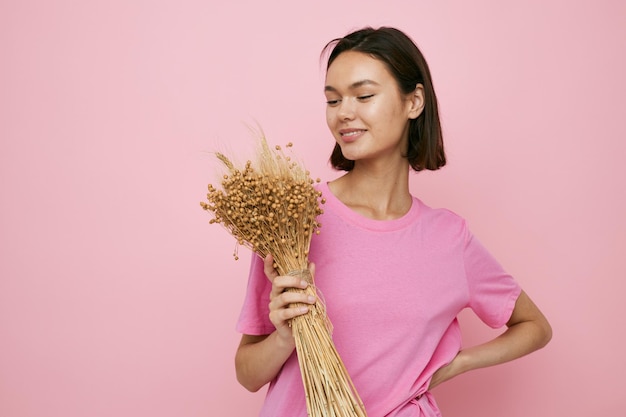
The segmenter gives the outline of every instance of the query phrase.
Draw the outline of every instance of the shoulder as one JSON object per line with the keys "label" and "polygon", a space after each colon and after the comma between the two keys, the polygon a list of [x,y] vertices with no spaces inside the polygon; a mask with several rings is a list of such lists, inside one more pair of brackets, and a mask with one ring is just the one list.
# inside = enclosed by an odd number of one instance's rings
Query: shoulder
{"label": "shoulder", "polygon": [[420,219],[420,223],[426,228],[436,234],[453,235],[457,237],[466,235],[467,231],[467,223],[465,218],[453,211],[447,208],[434,208],[426,204],[414,196],[414,202],[419,206]]}
{"label": "shoulder", "polygon": [[413,197],[415,203],[418,207],[421,215],[424,220],[434,221],[445,224],[456,225],[465,224],[466,220],[462,216],[451,210],[447,208],[434,208],[428,205],[421,200],[415,197]]}

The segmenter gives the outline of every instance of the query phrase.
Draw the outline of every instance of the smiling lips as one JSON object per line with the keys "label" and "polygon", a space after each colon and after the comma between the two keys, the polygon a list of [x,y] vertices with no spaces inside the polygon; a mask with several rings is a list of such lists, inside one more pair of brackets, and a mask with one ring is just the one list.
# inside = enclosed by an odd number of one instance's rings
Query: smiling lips
{"label": "smiling lips", "polygon": [[342,139],[346,142],[351,142],[362,136],[366,131],[365,129],[341,129],[339,132],[341,136]]}

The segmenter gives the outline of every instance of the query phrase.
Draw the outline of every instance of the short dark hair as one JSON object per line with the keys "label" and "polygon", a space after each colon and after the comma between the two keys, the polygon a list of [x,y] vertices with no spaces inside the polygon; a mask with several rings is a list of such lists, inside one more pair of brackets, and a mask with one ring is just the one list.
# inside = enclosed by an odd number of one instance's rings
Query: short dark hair
{"label": "short dark hair", "polygon": [[[417,84],[422,84],[424,89],[425,106],[418,118],[410,120],[409,127],[408,149],[405,155],[414,171],[429,170],[437,170],[446,164],[441,125],[439,117],[438,105],[428,65],[423,55],[415,43],[406,34],[399,30],[391,27],[381,27],[377,29],[367,27],[353,32],[343,37],[332,40],[324,48],[322,54],[326,53],[330,50],[326,70],[341,53],[348,51],[361,52],[381,61],[385,64],[397,82],[402,93],[408,94],[414,91]],[[336,144],[329,160],[331,164],[337,170],[351,171],[354,166],[354,161],[345,159],[338,144]]]}

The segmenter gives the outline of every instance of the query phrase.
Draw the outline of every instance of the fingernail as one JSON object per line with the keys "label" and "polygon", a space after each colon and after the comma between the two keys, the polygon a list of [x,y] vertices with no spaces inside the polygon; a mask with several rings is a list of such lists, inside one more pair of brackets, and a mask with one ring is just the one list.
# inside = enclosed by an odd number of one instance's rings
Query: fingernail
{"label": "fingernail", "polygon": [[311,303],[315,302],[315,297],[311,295],[308,296],[308,301]]}
{"label": "fingernail", "polygon": [[308,286],[308,282],[306,280],[302,280],[300,284],[302,288],[306,288]]}
{"label": "fingernail", "polygon": [[308,311],[308,307],[304,306],[303,307],[299,307],[299,312],[304,313],[306,313]]}

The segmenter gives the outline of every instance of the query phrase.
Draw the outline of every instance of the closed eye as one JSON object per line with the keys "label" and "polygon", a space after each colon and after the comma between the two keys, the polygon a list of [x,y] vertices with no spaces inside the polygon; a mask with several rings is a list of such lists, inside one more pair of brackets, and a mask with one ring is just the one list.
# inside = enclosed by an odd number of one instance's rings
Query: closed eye
{"label": "closed eye", "polygon": [[373,97],[374,95],[375,94],[371,94],[367,95],[364,95],[356,97],[361,101],[365,101]]}
{"label": "closed eye", "polygon": [[327,105],[332,107],[337,105],[339,104],[341,100],[337,99],[332,99],[334,100],[327,100]]}

